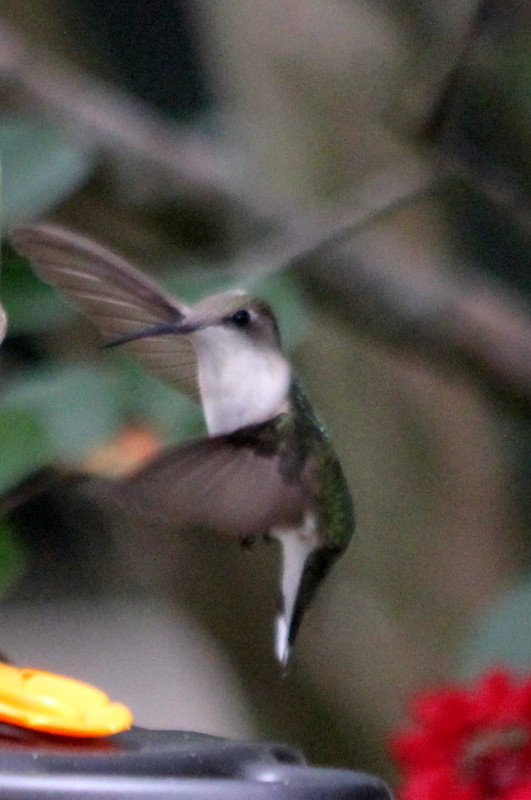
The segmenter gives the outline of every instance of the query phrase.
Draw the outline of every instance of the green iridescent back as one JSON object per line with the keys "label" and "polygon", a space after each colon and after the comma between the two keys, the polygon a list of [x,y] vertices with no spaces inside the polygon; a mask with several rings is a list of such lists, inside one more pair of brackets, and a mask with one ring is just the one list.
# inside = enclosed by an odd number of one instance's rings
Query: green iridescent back
{"label": "green iridescent back", "polygon": [[320,491],[318,506],[319,528],[325,534],[328,547],[337,547],[338,555],[345,550],[352,536],[355,524],[354,510],[351,494],[327,430],[317,416],[297,381],[293,380],[290,393],[290,398],[293,404],[294,422],[299,429],[308,452],[315,460]]}

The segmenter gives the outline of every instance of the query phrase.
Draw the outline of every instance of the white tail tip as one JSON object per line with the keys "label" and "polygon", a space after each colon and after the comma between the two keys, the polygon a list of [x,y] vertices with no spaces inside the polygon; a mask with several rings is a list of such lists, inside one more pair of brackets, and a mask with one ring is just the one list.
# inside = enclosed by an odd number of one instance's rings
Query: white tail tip
{"label": "white tail tip", "polygon": [[279,614],[276,619],[275,640],[275,654],[283,669],[286,669],[288,663],[290,654],[289,635],[289,627],[286,618],[284,614]]}

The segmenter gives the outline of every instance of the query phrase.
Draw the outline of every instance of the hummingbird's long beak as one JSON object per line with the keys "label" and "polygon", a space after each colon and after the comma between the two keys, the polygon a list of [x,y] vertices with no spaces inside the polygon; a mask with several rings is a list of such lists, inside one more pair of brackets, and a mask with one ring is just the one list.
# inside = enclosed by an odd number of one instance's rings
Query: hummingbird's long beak
{"label": "hummingbird's long beak", "polygon": [[145,338],[171,334],[189,334],[206,327],[208,323],[202,322],[177,321],[175,322],[155,324],[139,331],[113,338],[105,342],[102,346],[104,348],[110,348],[122,345],[126,343]]}

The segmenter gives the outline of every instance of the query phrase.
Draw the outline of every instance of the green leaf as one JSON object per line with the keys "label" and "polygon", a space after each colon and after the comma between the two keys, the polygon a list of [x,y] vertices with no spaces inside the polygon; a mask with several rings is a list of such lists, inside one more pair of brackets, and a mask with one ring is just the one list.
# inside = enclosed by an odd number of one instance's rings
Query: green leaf
{"label": "green leaf", "polygon": [[26,260],[17,256],[13,256],[6,259],[2,270],[1,293],[3,302],[9,316],[9,332],[13,335],[38,333],[37,332],[56,328],[73,317],[73,312],[56,291],[36,278]]}
{"label": "green leaf", "polygon": [[531,578],[501,594],[496,601],[478,621],[475,631],[468,638],[460,663],[459,674],[468,679],[489,666],[506,665],[517,670],[528,670],[531,666]]}
{"label": "green leaf", "polygon": [[38,420],[49,440],[48,456],[78,462],[96,445],[113,435],[122,420],[123,403],[120,391],[120,381],[113,372],[85,365],[69,364],[61,367],[46,367],[33,371],[31,375],[15,383],[4,392],[0,408],[6,411],[18,409]]}
{"label": "green leaf", "polygon": [[64,138],[57,127],[38,119],[13,117],[0,119],[0,150],[3,162],[1,227],[4,232],[20,221],[44,214],[53,208],[73,192],[87,177],[94,164],[94,153],[86,147],[76,146]]}
{"label": "green leaf", "polygon": [[50,441],[41,420],[30,409],[0,408],[0,492],[5,490],[22,478],[29,472],[47,461],[50,454]]}

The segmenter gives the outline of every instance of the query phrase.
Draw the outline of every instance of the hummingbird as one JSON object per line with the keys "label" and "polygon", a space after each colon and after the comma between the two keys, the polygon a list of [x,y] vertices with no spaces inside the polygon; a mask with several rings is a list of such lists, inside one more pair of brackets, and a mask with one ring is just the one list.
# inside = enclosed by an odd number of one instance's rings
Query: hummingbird
{"label": "hummingbird", "polygon": [[148,371],[202,405],[208,437],[171,446],[135,471],[113,481],[114,490],[124,509],[147,519],[162,518],[180,528],[206,529],[237,539],[246,547],[259,537],[277,540],[281,547],[281,578],[275,626],[275,654],[285,669],[304,613],[322,580],[350,542],[354,526],[353,506],[348,486],[328,434],[311,407],[282,350],[279,328],[270,305],[240,289],[209,295],[190,306],[174,298],[120,256],[89,239],[55,225],[43,223],[18,227],[10,237],[16,250],[31,261],[36,275],[60,291],[78,310],[89,317],[103,335],[103,347],[125,347]]}

